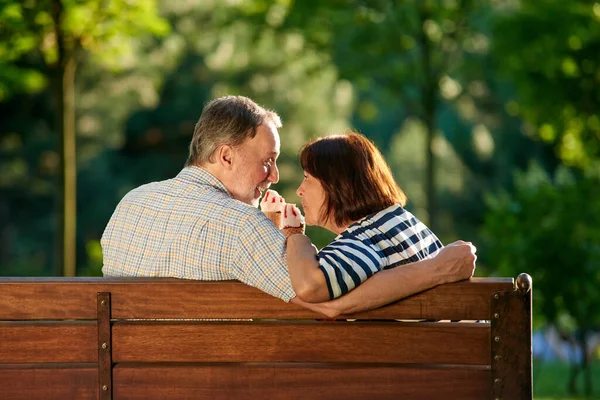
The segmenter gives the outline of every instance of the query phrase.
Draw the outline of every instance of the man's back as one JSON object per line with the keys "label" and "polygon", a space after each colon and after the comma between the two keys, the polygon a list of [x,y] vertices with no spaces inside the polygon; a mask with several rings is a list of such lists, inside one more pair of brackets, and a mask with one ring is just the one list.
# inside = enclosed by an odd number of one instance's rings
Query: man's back
{"label": "man's back", "polygon": [[204,280],[222,280],[237,279],[286,300],[294,296],[285,264],[285,238],[259,210],[232,198],[222,183],[209,173],[197,167],[186,168],[175,178],[141,186],[128,193],[118,205],[104,233],[101,241],[104,259],[103,272],[105,276],[157,276]]}

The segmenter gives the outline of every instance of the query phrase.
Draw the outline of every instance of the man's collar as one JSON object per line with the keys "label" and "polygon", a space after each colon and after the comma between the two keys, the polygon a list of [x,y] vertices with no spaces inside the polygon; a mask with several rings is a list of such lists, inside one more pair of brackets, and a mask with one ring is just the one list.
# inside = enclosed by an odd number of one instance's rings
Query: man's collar
{"label": "man's collar", "polygon": [[226,194],[231,197],[230,193],[222,182],[209,172],[201,167],[195,166],[188,166],[183,169],[177,176],[178,178],[195,183],[212,186],[213,187],[224,192]]}

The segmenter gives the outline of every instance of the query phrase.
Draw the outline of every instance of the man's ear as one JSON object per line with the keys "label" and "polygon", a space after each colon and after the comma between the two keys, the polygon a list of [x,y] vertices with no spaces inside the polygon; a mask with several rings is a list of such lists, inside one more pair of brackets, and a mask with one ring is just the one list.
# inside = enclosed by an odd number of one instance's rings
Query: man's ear
{"label": "man's ear", "polygon": [[220,146],[217,152],[217,163],[223,168],[228,170],[232,168],[233,162],[235,155],[235,151],[233,147],[227,144]]}

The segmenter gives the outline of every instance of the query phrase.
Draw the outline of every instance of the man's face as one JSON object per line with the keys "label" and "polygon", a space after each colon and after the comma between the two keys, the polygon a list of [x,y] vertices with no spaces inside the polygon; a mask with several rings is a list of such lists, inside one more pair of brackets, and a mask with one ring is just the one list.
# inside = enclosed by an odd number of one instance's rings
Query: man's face
{"label": "man's face", "polygon": [[279,172],[276,163],[276,161],[280,153],[280,140],[277,129],[273,123],[269,122],[257,127],[257,132],[254,138],[247,140],[235,149],[236,154],[233,165],[230,192],[234,198],[248,204],[257,207],[263,192],[269,187],[271,183],[277,183],[279,179]]}

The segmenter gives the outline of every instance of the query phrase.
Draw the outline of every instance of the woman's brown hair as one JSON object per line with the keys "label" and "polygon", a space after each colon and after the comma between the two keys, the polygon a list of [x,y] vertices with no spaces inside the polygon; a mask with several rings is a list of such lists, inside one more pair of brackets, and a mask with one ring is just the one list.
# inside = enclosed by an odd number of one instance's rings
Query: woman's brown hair
{"label": "woman's brown hair", "polygon": [[395,204],[406,205],[406,196],[394,180],[392,172],[378,149],[372,142],[362,135],[354,132],[350,132],[343,135],[336,135],[323,137],[312,140],[303,146],[300,151],[300,162],[303,170],[320,181],[324,189],[325,195],[325,201],[321,210],[321,216],[325,222],[331,218],[339,226],[355,221],[382,210]]}

